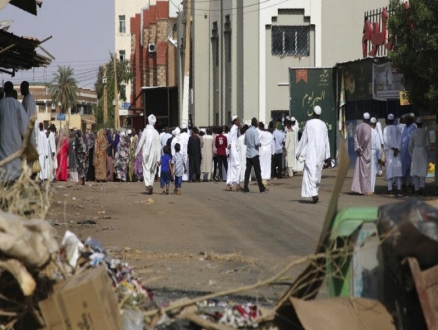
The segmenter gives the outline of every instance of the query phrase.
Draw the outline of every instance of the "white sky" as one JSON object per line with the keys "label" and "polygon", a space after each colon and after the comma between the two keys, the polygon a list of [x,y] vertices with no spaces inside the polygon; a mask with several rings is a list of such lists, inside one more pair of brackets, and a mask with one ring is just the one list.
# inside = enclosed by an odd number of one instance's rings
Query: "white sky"
{"label": "white sky", "polygon": [[[14,20],[9,31],[19,36],[31,36],[42,40],[50,36],[54,37],[41,45],[56,58],[48,68],[40,68],[17,72],[14,78],[6,74],[0,74],[0,79],[5,81],[9,80],[18,85],[23,79],[32,82],[51,82],[53,73],[57,70],[57,65],[69,65],[74,68],[79,87],[94,88],[99,65],[109,61],[109,53],[114,51],[114,0],[77,0],[73,1],[61,0],[44,0],[42,8],[38,8],[38,15],[35,16],[9,4],[0,12],[0,21]],[[45,55],[41,50],[37,49],[40,54]]]}

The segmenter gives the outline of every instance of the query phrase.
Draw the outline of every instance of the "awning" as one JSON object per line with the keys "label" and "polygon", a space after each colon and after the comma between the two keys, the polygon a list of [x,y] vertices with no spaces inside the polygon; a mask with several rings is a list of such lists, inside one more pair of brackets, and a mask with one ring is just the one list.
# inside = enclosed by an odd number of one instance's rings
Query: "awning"
{"label": "awning", "polygon": [[20,37],[4,30],[0,30],[0,71],[12,74],[15,73],[6,71],[3,69],[22,70],[27,70],[36,67],[46,67],[51,64],[52,59],[48,57],[41,55],[36,52],[36,48],[39,47],[44,51],[40,46],[42,42],[37,39],[28,37]]}
{"label": "awning", "polygon": [[0,9],[4,9],[2,8],[8,3],[34,15],[37,15],[37,6],[41,8],[42,2],[43,1],[37,0],[0,0]]}

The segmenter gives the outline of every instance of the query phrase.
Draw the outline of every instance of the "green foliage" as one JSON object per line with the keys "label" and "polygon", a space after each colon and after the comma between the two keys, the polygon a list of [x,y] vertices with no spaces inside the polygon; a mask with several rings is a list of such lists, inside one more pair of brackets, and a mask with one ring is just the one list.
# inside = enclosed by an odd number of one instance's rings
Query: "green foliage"
{"label": "green foliage", "polygon": [[[107,65],[107,88],[108,120],[107,124],[103,122],[104,94],[104,85],[102,82],[104,74],[104,65],[100,66],[99,69],[96,84],[95,82],[95,87],[98,99],[98,104],[95,110],[96,123],[98,127],[114,127],[114,108],[113,102],[115,93],[114,92],[114,68],[113,55],[110,54],[111,58]],[[132,80],[133,75],[128,61],[117,61],[116,67],[119,96],[120,100],[126,101],[127,97],[125,92],[124,85]]]}
{"label": "green foliage", "polygon": [[67,113],[68,109],[74,107],[77,103],[77,99],[79,90],[76,79],[74,77],[74,69],[69,66],[68,67],[62,66],[58,66],[58,72],[54,73],[54,77],[49,86],[49,94],[52,100],[56,105],[61,104],[61,113]]}
{"label": "green foliage", "polygon": [[408,98],[411,103],[421,109],[427,111],[434,110],[438,100],[438,62],[435,57],[438,52],[438,2],[435,0],[409,0],[409,10],[398,0],[390,0],[390,15],[388,24],[390,33],[394,33],[396,38],[394,51],[389,54],[390,59],[403,75]]}

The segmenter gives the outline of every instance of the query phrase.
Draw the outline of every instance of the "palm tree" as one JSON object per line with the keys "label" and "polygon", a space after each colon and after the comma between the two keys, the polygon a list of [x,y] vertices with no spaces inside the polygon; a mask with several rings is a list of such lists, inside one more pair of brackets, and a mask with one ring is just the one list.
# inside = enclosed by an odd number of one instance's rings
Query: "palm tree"
{"label": "palm tree", "polygon": [[74,107],[77,103],[77,99],[79,91],[76,79],[74,77],[73,68],[62,66],[58,66],[58,72],[54,73],[54,77],[49,87],[49,94],[55,104],[61,104],[61,113],[66,113],[68,109]]}

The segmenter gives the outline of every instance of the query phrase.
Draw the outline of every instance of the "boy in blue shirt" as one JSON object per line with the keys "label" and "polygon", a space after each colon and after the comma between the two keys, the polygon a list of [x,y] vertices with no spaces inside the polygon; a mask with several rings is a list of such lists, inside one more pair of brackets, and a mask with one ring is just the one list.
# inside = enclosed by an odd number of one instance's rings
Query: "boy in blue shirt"
{"label": "boy in blue shirt", "polygon": [[169,193],[169,187],[171,175],[170,172],[170,164],[172,159],[170,155],[170,149],[166,144],[163,149],[163,154],[159,163],[161,167],[161,172],[160,183],[161,187],[163,190],[162,195],[166,194],[167,196]]}

